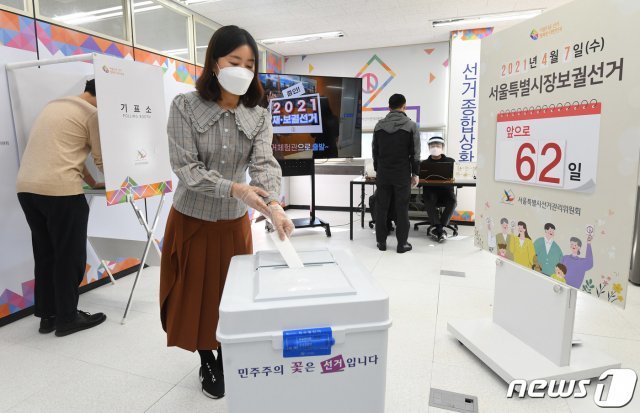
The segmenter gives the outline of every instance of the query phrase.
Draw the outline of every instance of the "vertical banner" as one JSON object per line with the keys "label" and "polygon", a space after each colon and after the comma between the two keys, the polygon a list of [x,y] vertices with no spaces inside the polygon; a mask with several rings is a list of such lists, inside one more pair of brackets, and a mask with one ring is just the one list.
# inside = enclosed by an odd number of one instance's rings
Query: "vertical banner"
{"label": "vertical banner", "polygon": [[479,96],[481,39],[488,37],[493,32],[493,28],[484,28],[469,30],[455,31],[451,33],[450,89],[449,96],[448,127],[448,153],[458,162],[475,162],[477,155],[478,100]]}
{"label": "vertical banner", "polygon": [[[493,28],[474,29],[451,32],[450,51],[448,121],[446,141],[447,145],[446,150],[447,154],[456,160],[456,177],[463,177],[467,179],[474,175],[475,164],[477,160],[478,144],[478,115],[479,103],[481,39],[485,38],[493,33]],[[473,220],[476,191],[474,187],[457,192],[458,204],[454,215],[454,220],[468,221]]]}
{"label": "vertical banner", "polygon": [[640,108],[636,76],[640,71],[640,49],[629,46],[629,30],[640,18],[640,3],[621,0],[583,0],[568,4],[483,39],[481,55],[482,79],[480,91],[479,143],[476,240],[477,245],[549,278],[616,305],[625,306],[633,239],[640,154],[640,129],[637,119]]}
{"label": "vertical banner", "polygon": [[172,192],[171,170],[169,160],[163,80],[163,73],[160,67],[120,59],[107,56],[97,55],[94,59],[94,66],[96,81],[96,89],[105,92],[98,92],[98,110],[107,197],[107,204],[112,205],[127,202],[129,198],[140,199]]}

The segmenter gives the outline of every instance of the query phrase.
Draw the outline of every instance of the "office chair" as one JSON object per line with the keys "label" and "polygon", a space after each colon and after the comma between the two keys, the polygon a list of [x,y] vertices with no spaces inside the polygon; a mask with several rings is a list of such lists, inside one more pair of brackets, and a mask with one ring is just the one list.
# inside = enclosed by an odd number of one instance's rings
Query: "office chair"
{"label": "office chair", "polygon": [[[414,224],[414,230],[417,231],[421,225],[422,226],[429,225],[427,229],[427,235],[430,236],[432,235],[432,231],[437,227],[434,225],[432,225],[430,221],[422,221]],[[444,230],[448,229],[452,231],[452,237],[458,236],[458,226],[454,223],[451,220],[448,225],[444,226]],[[444,205],[436,205],[438,213],[438,220],[444,209]]]}
{"label": "office chair", "polygon": [[[395,229],[393,222],[387,223],[389,232],[393,232]],[[375,220],[370,220],[368,223],[368,225],[370,229],[374,229],[375,227]]]}

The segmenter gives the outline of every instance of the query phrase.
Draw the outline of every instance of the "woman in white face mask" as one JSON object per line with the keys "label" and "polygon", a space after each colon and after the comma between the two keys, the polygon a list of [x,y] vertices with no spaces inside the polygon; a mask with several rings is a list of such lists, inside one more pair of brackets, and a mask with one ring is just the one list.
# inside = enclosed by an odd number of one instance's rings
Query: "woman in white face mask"
{"label": "woman in white face mask", "polygon": [[[161,265],[160,300],[162,325],[167,334],[167,344],[191,351],[198,350],[201,359],[200,378],[204,394],[212,398],[224,397],[224,380],[221,350],[216,340],[219,304],[232,256],[252,253],[251,227],[247,211],[251,208],[269,217],[282,239],[290,235],[294,227],[278,202],[280,194],[281,170],[272,153],[272,127],[267,110],[257,105],[263,97],[263,90],[258,80],[258,49],[255,41],[247,31],[234,26],[219,28],[210,40],[202,76],[198,79],[195,92],[178,95],[173,101],[169,115],[168,132],[172,168],[179,179],[165,232]],[[244,182],[248,170],[252,182]],[[212,352],[217,349],[217,359]]]}

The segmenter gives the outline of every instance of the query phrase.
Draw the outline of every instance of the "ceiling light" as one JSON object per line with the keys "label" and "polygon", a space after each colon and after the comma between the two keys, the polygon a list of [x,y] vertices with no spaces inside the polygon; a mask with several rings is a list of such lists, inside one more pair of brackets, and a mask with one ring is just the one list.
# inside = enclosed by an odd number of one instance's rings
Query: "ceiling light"
{"label": "ceiling light", "polygon": [[345,36],[344,32],[340,31],[335,31],[333,32],[329,32],[312,34],[292,36],[286,37],[266,39],[260,41],[261,43],[266,45],[273,44],[291,43],[304,42],[325,39],[340,38]]}
{"label": "ceiling light", "polygon": [[161,52],[168,55],[185,55],[189,53],[188,49],[186,48],[179,48],[181,49],[177,49],[165,50]]}
{"label": "ceiling light", "polygon": [[475,25],[473,24],[481,25],[489,23],[498,22],[517,20],[522,20],[531,18],[541,14],[544,9],[535,9],[537,10],[532,10],[513,12],[490,14],[476,16],[460,17],[431,21],[433,28],[451,26]]}
{"label": "ceiling light", "polygon": [[123,6],[117,6],[113,7],[105,8],[86,12],[82,12],[74,13],[66,15],[54,17],[54,20],[68,20],[80,18],[99,14],[112,12],[121,10]]}
{"label": "ceiling light", "polygon": [[98,15],[94,15],[88,16],[72,19],[61,20],[61,22],[67,25],[79,25],[83,24],[102,20],[114,17],[122,16],[122,11],[119,12],[109,13]]}
{"label": "ceiling light", "polygon": [[192,5],[206,3],[210,3],[220,1],[222,0],[183,0],[182,2],[186,5]]}
{"label": "ceiling light", "polygon": [[152,6],[140,8],[136,8],[134,9],[134,13],[138,13],[148,11],[155,10],[163,8],[163,6],[159,5],[154,5],[156,6]]}
{"label": "ceiling light", "polygon": [[[86,12],[80,12],[54,17],[53,19],[68,25],[78,25],[121,16],[123,15],[122,10],[122,6],[116,6],[107,8],[99,9]],[[154,2],[149,0],[134,3],[134,12],[139,12],[157,9],[163,7],[159,5],[148,7],[142,7],[154,4]]]}

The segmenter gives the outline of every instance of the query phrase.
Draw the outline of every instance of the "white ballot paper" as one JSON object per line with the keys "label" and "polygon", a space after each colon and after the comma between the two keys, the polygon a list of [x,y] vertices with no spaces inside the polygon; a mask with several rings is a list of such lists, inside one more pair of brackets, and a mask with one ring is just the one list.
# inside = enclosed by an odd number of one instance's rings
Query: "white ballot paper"
{"label": "white ballot paper", "polygon": [[283,242],[279,237],[277,230],[269,233],[272,240],[275,244],[278,250],[282,256],[289,268],[303,268],[304,265],[289,238],[287,236]]}

